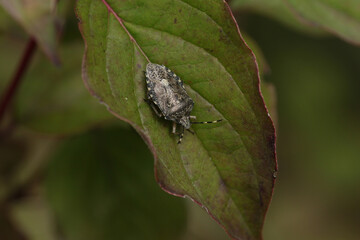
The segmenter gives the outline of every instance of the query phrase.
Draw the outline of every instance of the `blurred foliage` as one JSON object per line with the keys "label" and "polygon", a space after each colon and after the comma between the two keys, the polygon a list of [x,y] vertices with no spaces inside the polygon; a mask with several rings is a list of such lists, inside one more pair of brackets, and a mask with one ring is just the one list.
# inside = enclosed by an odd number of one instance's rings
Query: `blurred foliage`
{"label": "blurred foliage", "polygon": [[93,131],[85,135],[72,138],[64,142],[52,158],[47,175],[46,181],[47,195],[67,239],[74,240],[122,239],[135,240],[140,239],[157,240],[176,239],[180,237],[185,225],[185,209],[184,200],[169,196],[158,187],[153,175],[153,157],[140,137],[133,129],[113,128]]}
{"label": "blurred foliage", "polygon": [[11,220],[9,216],[9,211],[2,206],[1,205],[0,212],[0,235],[1,239],[8,240],[22,240],[26,239],[24,235],[20,232],[18,231],[17,226],[14,226],[14,224]]}
{"label": "blurred foliage", "polygon": [[25,47],[26,41],[26,37],[14,23],[10,21],[10,20],[4,13],[2,8],[0,8],[0,50],[1,54],[0,61],[0,92],[2,93],[7,84],[11,78],[17,66],[19,60]]}
{"label": "blurred foliage", "polygon": [[16,170],[22,167],[22,160],[23,160],[27,150],[25,142],[23,139],[10,139],[6,141],[2,140],[0,143],[0,151],[1,155],[0,168],[0,204],[18,184],[16,183],[17,177],[13,178],[16,174]]}
{"label": "blurred foliage", "polygon": [[334,38],[322,38],[315,39],[289,31],[267,19],[257,16],[247,18],[247,25],[240,26],[259,44],[270,67],[270,73],[264,76],[265,80],[275,85],[278,97],[278,112],[279,120],[277,148],[280,171],[273,201],[265,224],[264,235],[265,239],[357,239],[360,233],[357,227],[360,223],[360,209],[357,204],[360,199],[360,178],[358,172],[360,168],[359,156],[360,136],[360,105],[358,100],[358,93],[360,89],[358,78],[360,71],[358,67],[360,63],[360,49],[351,46]]}
{"label": "blurred foliage", "polygon": [[16,225],[17,231],[23,234],[29,240],[59,240],[61,236],[54,216],[52,210],[48,205],[47,201],[44,197],[43,190],[41,185],[36,186],[32,189],[31,195],[15,201],[8,205],[9,213],[9,217],[14,225]]}
{"label": "blurred foliage", "polygon": [[[64,41],[59,50],[60,57],[64,60],[61,65],[56,67],[42,54],[39,51],[34,58],[28,70],[18,91],[18,97],[16,101],[14,120],[21,125],[38,132],[54,135],[64,135],[81,132],[106,121],[115,119],[112,115],[108,113],[103,105],[99,105],[97,100],[91,96],[85,88],[81,78],[81,64],[84,47],[81,37],[76,26],[76,21],[72,15],[66,20],[70,22],[65,26],[67,31],[63,34]],[[19,30],[15,23],[10,21],[2,11],[0,11],[0,17],[6,19],[6,24],[3,25],[4,32],[0,32],[0,50],[7,58],[0,58],[0,90],[2,91],[12,76],[26,44],[26,37]],[[67,16],[69,1],[64,1],[59,9],[63,15]]]}
{"label": "blurred foliage", "polygon": [[310,26],[318,26],[328,32],[340,37],[349,42],[358,45],[360,44],[360,2],[357,0],[284,0],[285,5],[288,7],[299,20]]}
{"label": "blurred foliage", "polygon": [[289,8],[286,4],[285,0],[231,0],[230,4],[233,10],[236,14],[239,17],[250,12],[264,15],[279,21],[287,26],[296,30],[307,34],[316,35],[322,35],[326,33],[317,26],[309,26],[302,23],[297,18]]}
{"label": "blurred foliage", "polygon": [[25,187],[34,180],[43,169],[46,162],[48,154],[52,151],[56,144],[56,140],[49,138],[36,136],[20,129],[9,136],[0,139],[0,151],[1,155],[0,168],[0,203],[6,203],[7,199],[11,197],[24,187]]}
{"label": "blurred foliage", "polygon": [[17,99],[15,120],[21,124],[35,131],[43,133],[64,135],[84,131],[106,120],[113,120],[114,118],[111,114],[107,112],[105,106],[99,104],[98,100],[91,96],[85,88],[81,78],[81,64],[83,49],[83,43],[79,40],[69,43],[61,45],[60,56],[64,60],[61,67],[55,67],[41,55],[37,55],[27,73],[19,90]]}
{"label": "blurred foliage", "polygon": [[10,0],[12,1],[4,0],[0,0],[0,4],[24,29],[29,35],[35,38],[37,42],[40,47],[44,52],[54,63],[58,63],[59,61],[56,48],[57,46],[57,37],[60,26],[57,25],[56,19],[57,17],[54,13],[56,8],[57,0]]}
{"label": "blurred foliage", "polygon": [[280,21],[293,28],[307,33],[316,34],[322,34],[324,31],[335,35],[351,43],[358,45],[360,44],[360,2],[357,0],[232,0],[231,5],[234,10],[251,11],[271,17]]}
{"label": "blurred foliage", "polygon": [[[0,145],[0,227],[0,239],[8,240],[23,239],[29,239],[28,231],[23,231],[22,225],[13,216],[13,209],[23,197],[27,195],[28,189],[32,187],[33,183],[38,181],[43,171],[48,158],[48,154],[53,151],[56,144],[56,140],[50,138],[40,137],[29,133],[18,128],[11,136],[5,132],[1,132]],[[48,225],[44,224],[32,215],[28,217],[26,212],[22,207],[19,214],[24,216],[23,221],[25,225],[31,225],[33,229],[32,232],[40,229],[41,232],[48,231]]]}

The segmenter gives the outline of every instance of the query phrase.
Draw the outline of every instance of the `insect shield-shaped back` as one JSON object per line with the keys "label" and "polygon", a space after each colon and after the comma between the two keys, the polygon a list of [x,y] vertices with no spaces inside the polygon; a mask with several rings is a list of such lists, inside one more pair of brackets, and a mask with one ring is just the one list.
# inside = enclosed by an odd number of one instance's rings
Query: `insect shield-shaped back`
{"label": "insect shield-shaped back", "polygon": [[148,63],[146,70],[146,80],[148,92],[147,94],[148,100],[155,104],[159,111],[162,116],[166,119],[174,122],[181,125],[187,129],[191,128],[190,127],[190,114],[193,108],[194,103],[187,93],[180,78],[174,73],[170,70],[164,66],[156,64]]}
{"label": "insect shield-shaped back", "polygon": [[[196,117],[190,115],[194,105],[194,103],[187,93],[181,80],[177,75],[165,66],[152,63],[148,63],[146,69],[147,99],[147,101],[159,117],[163,117],[167,120],[174,121],[173,129],[173,133],[176,134],[176,124],[182,125],[182,130],[180,134],[179,144],[182,140],[184,129],[189,129],[191,126],[190,118],[195,119]],[[211,123],[209,122],[193,122],[196,123]],[[212,122],[218,122],[217,120]]]}

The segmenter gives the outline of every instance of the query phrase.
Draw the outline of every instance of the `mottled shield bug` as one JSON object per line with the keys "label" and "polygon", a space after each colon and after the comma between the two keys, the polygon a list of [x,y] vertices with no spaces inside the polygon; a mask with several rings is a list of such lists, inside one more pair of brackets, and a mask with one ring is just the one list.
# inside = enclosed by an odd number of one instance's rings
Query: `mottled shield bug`
{"label": "mottled shield bug", "polygon": [[223,120],[219,120],[207,122],[190,122],[190,119],[196,119],[196,117],[190,115],[194,105],[194,101],[189,96],[186,91],[182,81],[177,75],[165,66],[152,63],[148,63],[146,67],[146,73],[147,97],[146,101],[153,109],[158,116],[168,120],[173,121],[173,127],[172,132],[177,135],[176,128],[179,124],[182,128],[178,143],[181,143],[185,129],[193,133],[190,129],[192,124],[198,124],[215,123]]}

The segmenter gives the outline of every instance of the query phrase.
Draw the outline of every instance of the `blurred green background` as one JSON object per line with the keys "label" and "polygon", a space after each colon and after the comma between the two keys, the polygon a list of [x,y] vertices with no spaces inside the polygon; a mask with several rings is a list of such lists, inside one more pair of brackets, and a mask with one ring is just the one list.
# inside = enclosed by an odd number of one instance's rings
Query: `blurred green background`
{"label": "blurred green background", "polygon": [[[82,40],[77,28],[75,15],[69,11],[61,43],[60,57],[70,61],[63,61],[61,68],[56,68],[38,51],[25,77],[11,111],[1,125],[0,146],[0,240],[26,239],[33,240],[70,239],[157,239],[214,240],[229,239],[222,229],[198,206],[187,199],[181,199],[168,195],[159,188],[153,177],[153,158],[140,137],[126,124],[116,120],[83,87],[80,70],[83,48]],[[298,22],[280,7],[264,7],[260,8],[237,5],[235,0],[233,9],[241,30],[257,55],[265,85],[264,95],[277,128],[277,149],[279,169],[274,195],[265,222],[263,234],[266,240],[309,239],[328,239],[355,240],[360,238],[360,94],[360,48],[328,34],[316,26],[308,27]],[[26,44],[27,36],[15,22],[1,8],[0,15],[0,88],[2,92],[14,71]]]}
{"label": "blurred green background", "polygon": [[277,94],[278,121],[277,126],[277,149],[279,169],[278,179],[264,228],[264,239],[360,239],[360,176],[357,172],[360,168],[360,104],[359,100],[360,80],[360,48],[348,44],[334,37],[319,37],[306,35],[289,29],[264,17],[253,15],[240,20],[245,31],[257,42],[261,49],[269,67],[269,72],[264,75],[264,81],[272,83],[275,87]]}

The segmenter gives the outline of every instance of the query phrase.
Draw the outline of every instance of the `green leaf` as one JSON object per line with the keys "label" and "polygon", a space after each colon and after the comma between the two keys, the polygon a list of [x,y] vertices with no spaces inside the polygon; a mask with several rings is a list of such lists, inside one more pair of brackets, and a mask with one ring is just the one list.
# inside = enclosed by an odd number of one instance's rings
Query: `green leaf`
{"label": "green leaf", "polygon": [[171,197],[160,190],[155,181],[153,175],[152,157],[146,146],[133,129],[110,128],[105,130],[94,131],[82,136],[74,137],[64,142],[51,160],[46,179],[46,188],[49,201],[67,239],[82,240],[117,239],[138,240],[136,239],[159,240],[178,239],[184,229],[186,217],[184,200]]}
{"label": "green leaf", "polygon": [[56,38],[57,32],[56,25],[55,8],[57,0],[0,0],[0,4],[22,27],[26,30],[28,34],[35,38],[38,44],[47,56],[55,63],[59,62],[56,49],[57,42]]}
{"label": "green leaf", "polygon": [[338,36],[351,43],[356,44],[360,44],[360,2],[357,0],[284,0],[293,11],[295,15],[302,21],[310,25],[316,25],[333,34]]}
{"label": "green leaf", "polygon": [[300,31],[312,34],[321,34],[326,33],[318,27],[314,26],[305,25],[296,18],[291,10],[287,6],[283,0],[233,0],[230,2],[232,10],[237,11],[241,10],[244,11],[249,11],[258,13],[272,18],[279,21],[292,28]]}
{"label": "green leaf", "polygon": [[[120,118],[131,123],[148,144],[155,157],[155,174],[158,182],[165,191],[178,196],[187,196],[201,205],[222,225],[233,239],[261,239],[261,229],[270,200],[274,183],[273,174],[276,170],[274,138],[274,128],[260,95],[258,71],[251,51],[243,41],[227,4],[220,0],[206,1],[164,0],[108,1],[110,12],[102,1],[78,0],[77,11],[80,22],[80,28],[87,46],[83,64],[83,77],[90,92],[108,106],[109,111]],[[165,65],[181,77],[189,94],[196,103],[192,113],[200,121],[223,119],[223,123],[193,126],[194,135],[186,133],[182,144],[177,145],[178,137],[171,133],[171,122],[158,118],[144,100],[146,95],[144,71],[147,62],[114,15],[116,13],[122,19],[126,28],[152,62]]]}
{"label": "green leaf", "polygon": [[60,52],[62,59],[66,60],[61,67],[55,67],[40,54],[34,60],[18,92],[16,104],[16,120],[21,124],[33,130],[44,133],[51,134],[61,134],[61,135],[84,131],[104,121],[113,119],[112,115],[108,113],[104,107],[98,104],[96,100],[88,94],[81,80],[81,65],[83,48],[83,44],[79,41],[74,41],[68,44],[63,45]]}

